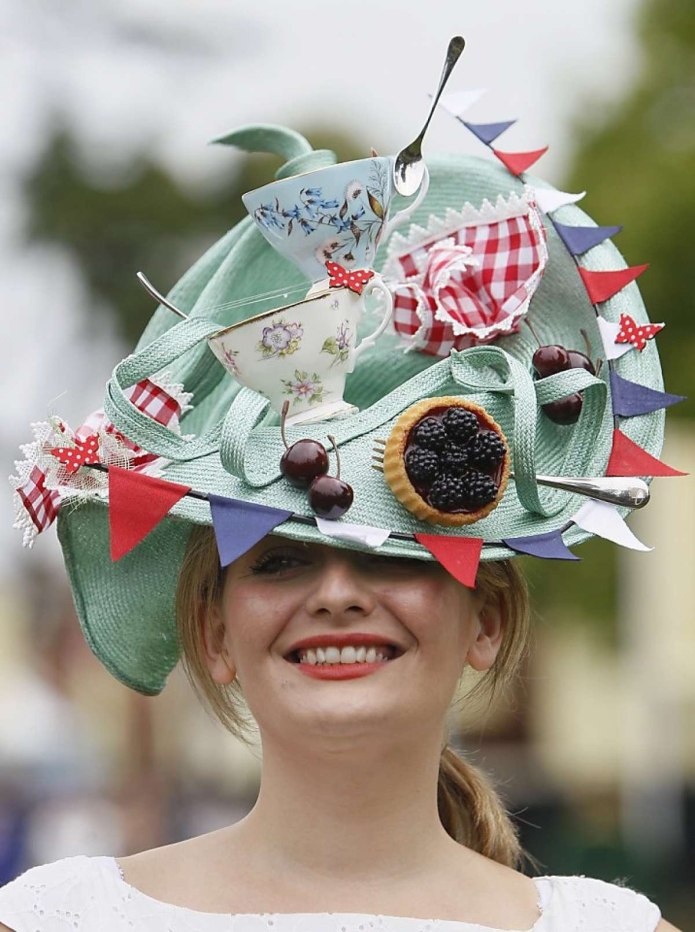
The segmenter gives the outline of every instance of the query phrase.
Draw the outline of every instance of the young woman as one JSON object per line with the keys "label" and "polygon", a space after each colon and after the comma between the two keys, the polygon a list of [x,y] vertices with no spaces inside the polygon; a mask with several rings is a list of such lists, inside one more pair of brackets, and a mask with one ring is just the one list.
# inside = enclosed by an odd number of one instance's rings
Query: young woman
{"label": "young woman", "polygon": [[[148,695],[160,692],[180,653],[199,694],[232,732],[243,733],[247,706],[260,731],[264,766],[258,802],[246,818],[220,831],[128,857],[72,858],[33,869],[0,891],[0,923],[15,932],[147,930],[151,932],[432,932],[674,932],[653,903],[631,889],[581,877],[526,877],[514,828],[487,780],[446,746],[446,718],[464,670],[476,670],[491,691],[507,683],[525,649],[529,613],[525,585],[510,557],[521,551],[545,558],[573,558],[568,548],[595,532],[626,540],[614,504],[592,512],[578,495],[635,475],[635,455],[654,463],[661,443],[660,374],[656,353],[624,355],[617,343],[652,339],[630,268],[614,270],[620,257],[564,194],[542,186],[536,191],[490,161],[451,156],[430,162],[430,190],[407,237],[391,238],[383,270],[397,306],[396,332],[410,343],[406,354],[393,333],[354,362],[355,315],[324,331],[329,310],[352,306],[375,271],[326,266],[324,313],[316,320],[309,300],[275,308],[288,285],[288,268],[247,219],[223,238],[184,278],[170,298],[189,319],[173,327],[170,310],[159,309],[137,352],[118,365],[107,388],[104,413],[73,433],[61,422],[38,427],[17,487],[23,526],[30,537],[47,490],[60,496],[59,533],[82,627],[93,651],[119,680]],[[381,176],[371,164],[349,163],[349,195],[329,190],[336,165],[316,171],[309,189],[301,158],[319,156],[302,143],[289,168],[301,177],[303,202],[283,208],[279,193],[253,217],[291,237],[295,215],[304,221],[301,236],[337,223],[352,245],[335,237],[316,250],[351,249],[382,230]],[[283,386],[299,407],[319,402],[340,365],[349,366],[342,419],[283,429],[266,396]],[[258,333],[237,350],[224,348],[229,377],[211,358],[205,340],[260,311],[271,304]],[[264,126],[241,133],[246,148],[297,146],[298,135]],[[548,216],[561,208],[562,226]]]}

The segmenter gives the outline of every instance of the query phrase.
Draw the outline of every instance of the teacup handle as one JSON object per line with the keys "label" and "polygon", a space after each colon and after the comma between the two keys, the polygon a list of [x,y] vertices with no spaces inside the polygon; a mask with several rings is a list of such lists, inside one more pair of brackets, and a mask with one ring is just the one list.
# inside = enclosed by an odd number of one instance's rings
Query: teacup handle
{"label": "teacup handle", "polygon": [[371,334],[362,339],[359,345],[354,348],[353,355],[353,363],[364,350],[374,345],[377,339],[385,330],[391,319],[393,308],[393,298],[391,293],[380,277],[375,276],[365,287],[365,291],[370,294],[376,291],[380,292],[384,297],[386,301],[386,307],[383,317],[378,326]]}
{"label": "teacup handle", "polygon": [[416,196],[412,203],[401,209],[392,217],[388,218],[383,231],[382,238],[389,235],[395,227],[406,221],[419,206],[427,193],[429,185],[429,172],[425,164],[424,172],[421,184]]}

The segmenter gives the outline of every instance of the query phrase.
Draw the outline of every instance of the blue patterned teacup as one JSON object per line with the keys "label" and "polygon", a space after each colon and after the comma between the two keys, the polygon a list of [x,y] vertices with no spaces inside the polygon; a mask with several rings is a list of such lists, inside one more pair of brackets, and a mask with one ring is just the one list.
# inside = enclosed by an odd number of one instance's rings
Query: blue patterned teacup
{"label": "blue patterned teacup", "polygon": [[[357,357],[374,342],[387,326],[392,314],[392,295],[377,274],[366,285],[361,296],[348,288],[329,289],[318,286],[302,301],[254,316],[214,334],[208,341],[214,354],[237,381],[267,397],[275,410],[281,414],[284,401],[291,401],[286,424],[319,421],[352,413],[358,409],[343,400],[346,375],[353,370]],[[357,345],[357,328],[364,310],[364,298],[378,294],[383,316],[377,328]]]}
{"label": "blue patterned teacup", "polygon": [[393,178],[394,156],[384,156],[336,164],[307,173],[277,180],[243,195],[242,200],[247,210],[268,242],[280,253],[297,264],[311,282],[316,282],[326,277],[325,264],[329,259],[347,268],[372,268],[379,241],[394,227],[407,219],[420,203],[427,191],[429,176],[426,170],[420,189],[412,202],[389,218],[388,213],[395,190]]}

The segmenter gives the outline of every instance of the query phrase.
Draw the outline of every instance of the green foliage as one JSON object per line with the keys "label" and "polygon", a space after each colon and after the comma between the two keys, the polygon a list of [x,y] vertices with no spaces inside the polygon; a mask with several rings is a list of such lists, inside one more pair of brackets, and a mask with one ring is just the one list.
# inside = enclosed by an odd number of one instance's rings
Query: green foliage
{"label": "green foliage", "polygon": [[[38,160],[23,179],[27,213],[26,235],[29,240],[49,243],[68,252],[80,268],[92,299],[92,310],[84,326],[98,328],[102,313],[115,317],[119,331],[129,345],[134,345],[154,308],[134,276],[140,269],[165,293],[206,248],[246,215],[240,195],[271,180],[281,160],[272,156],[254,154],[245,159],[240,171],[210,190],[202,191],[187,188],[144,152],[107,184],[94,178],[81,158],[77,142],[64,127],[54,130]],[[364,157],[368,151],[354,140],[337,134],[311,130],[306,134],[317,148],[333,148],[341,160]]]}
{"label": "green foliage", "polygon": [[626,226],[615,241],[631,265],[648,262],[651,266],[638,283],[652,320],[668,323],[657,339],[668,391],[688,395],[689,400],[674,407],[668,417],[691,417],[695,415],[695,293],[692,283],[692,244],[695,219],[695,6],[691,0],[650,0],[641,7],[638,28],[643,56],[640,76],[626,99],[598,116],[594,107],[578,126],[578,145],[567,183],[569,190],[587,190],[586,207],[598,223],[621,223]]}
{"label": "green foliage", "polygon": [[[695,294],[692,282],[692,246],[695,210],[695,6],[691,0],[643,0],[636,25],[642,58],[639,76],[625,98],[608,108],[585,107],[576,127],[577,145],[568,178],[559,186],[567,190],[587,190],[586,209],[599,224],[625,224],[615,242],[631,266],[649,261],[650,267],[638,282],[651,320],[668,324],[656,339],[664,370],[666,390],[690,397],[669,410],[668,418],[695,415]],[[563,605],[597,624],[614,641],[615,636],[617,548],[604,540],[593,540],[576,549],[584,564],[578,573],[575,565],[558,563],[551,574],[541,561],[528,562],[527,569],[541,613],[549,624],[562,620]]]}

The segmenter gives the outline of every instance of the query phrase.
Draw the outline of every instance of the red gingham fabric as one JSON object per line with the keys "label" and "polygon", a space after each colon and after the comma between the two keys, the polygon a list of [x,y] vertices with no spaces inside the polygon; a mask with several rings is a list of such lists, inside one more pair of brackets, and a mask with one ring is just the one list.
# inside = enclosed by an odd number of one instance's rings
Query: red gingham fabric
{"label": "red gingham fabric", "polygon": [[181,408],[178,402],[163,389],[148,379],[144,379],[126,393],[133,404],[141,411],[162,425],[167,426],[176,418],[180,416]]}
{"label": "red gingham fabric", "polygon": [[449,234],[445,240],[430,239],[397,258],[400,282],[394,289],[394,325],[397,332],[414,343],[416,348],[431,355],[446,356],[452,350],[487,342],[503,333],[516,332],[520,322],[509,319],[530,299],[544,265],[546,255],[544,230],[540,221],[534,222],[535,207],[529,205],[529,213],[499,221],[463,226]]}
{"label": "red gingham fabric", "polygon": [[36,465],[32,470],[26,483],[16,490],[22,502],[25,509],[39,533],[52,523],[57,515],[60,504],[60,493],[56,490],[49,490],[45,488],[45,475]]}

